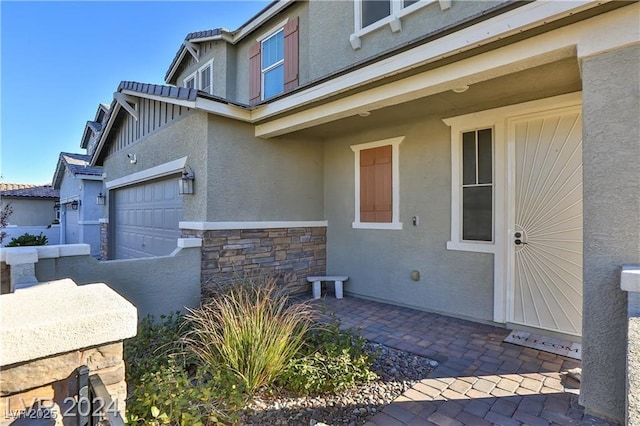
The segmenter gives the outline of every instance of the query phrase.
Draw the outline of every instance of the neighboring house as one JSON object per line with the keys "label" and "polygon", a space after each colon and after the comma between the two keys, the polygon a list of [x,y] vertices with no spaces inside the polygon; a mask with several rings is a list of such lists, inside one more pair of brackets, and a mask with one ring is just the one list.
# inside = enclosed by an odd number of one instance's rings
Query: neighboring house
{"label": "neighboring house", "polygon": [[48,226],[57,220],[57,214],[54,208],[59,199],[59,191],[51,185],[43,185],[0,183],[0,205],[3,209],[6,204],[10,203],[14,211],[9,218],[9,225],[22,226]]}
{"label": "neighboring house", "polygon": [[180,236],[203,237],[202,281],[232,272],[260,268],[267,272],[291,274],[302,285],[309,273],[348,274],[347,292],[351,295],[583,341],[582,403],[589,412],[621,420],[624,415],[625,295],[619,288],[620,265],[640,262],[639,81],[640,5],[636,2],[610,1],[557,2],[407,1],[275,1],[236,31],[220,29],[188,34],[165,75],[168,86],[124,82],[118,87],[90,165],[104,167],[110,217],[102,222],[110,259],[170,254]]}
{"label": "neighboring house", "polygon": [[101,166],[90,166],[91,155],[94,150],[104,122],[108,115],[109,107],[105,105],[99,105],[94,120],[86,123],[80,147],[87,150],[87,155],[61,152],[53,179],[53,186],[60,191],[59,215],[60,221],[60,244],[67,244],[85,243],[91,245],[91,256],[100,257],[100,220],[105,216],[106,192],[103,187],[103,171]]}
{"label": "neighboring house", "polygon": [[4,230],[7,234],[2,242],[3,246],[10,242],[12,238],[16,238],[26,233],[34,235],[43,235],[47,237],[49,244],[58,244],[58,231],[57,222],[59,218],[56,207],[59,200],[59,191],[50,185],[0,183],[0,208],[4,208],[5,205],[10,204],[13,212],[8,219],[8,226]]}
{"label": "neighboring house", "polygon": [[90,156],[85,154],[64,153],[60,154],[54,178],[54,185],[60,192],[60,244],[72,244],[85,243],[91,245],[91,255],[98,257],[100,253],[100,226],[99,221],[104,215],[104,204],[105,200],[102,179],[102,167],[89,167]]}

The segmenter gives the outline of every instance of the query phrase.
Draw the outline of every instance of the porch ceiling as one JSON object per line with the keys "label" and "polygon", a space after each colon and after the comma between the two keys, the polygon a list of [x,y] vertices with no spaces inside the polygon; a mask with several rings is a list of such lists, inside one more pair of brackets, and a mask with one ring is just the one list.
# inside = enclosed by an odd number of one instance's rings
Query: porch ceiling
{"label": "porch ceiling", "polygon": [[550,63],[472,85],[466,92],[459,94],[449,91],[372,111],[368,117],[353,116],[298,131],[292,134],[299,138],[325,139],[353,134],[376,127],[396,126],[401,123],[429,116],[444,117],[464,114],[577,91],[581,91],[581,81],[580,72],[576,58],[569,58]]}

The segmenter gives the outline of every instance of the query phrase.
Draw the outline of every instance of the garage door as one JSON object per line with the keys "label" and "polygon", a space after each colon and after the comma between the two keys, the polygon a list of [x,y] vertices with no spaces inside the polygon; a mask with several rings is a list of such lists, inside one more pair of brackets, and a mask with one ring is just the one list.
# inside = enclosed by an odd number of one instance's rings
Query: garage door
{"label": "garage door", "polygon": [[72,209],[70,203],[65,205],[66,208],[64,212],[65,230],[65,244],[75,244],[80,243],[79,215],[79,211]]}
{"label": "garage door", "polygon": [[178,178],[170,178],[115,190],[114,215],[115,219],[114,234],[114,259],[126,259],[168,255],[176,249],[177,240],[182,235],[177,225],[182,218],[182,197],[178,195]]}

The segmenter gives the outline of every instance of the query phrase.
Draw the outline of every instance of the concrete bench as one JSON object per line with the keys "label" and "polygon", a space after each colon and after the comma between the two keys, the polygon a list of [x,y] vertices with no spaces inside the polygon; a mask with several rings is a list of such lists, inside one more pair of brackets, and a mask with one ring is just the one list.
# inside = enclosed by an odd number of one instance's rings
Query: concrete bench
{"label": "concrete bench", "polygon": [[308,282],[312,283],[313,287],[313,295],[314,299],[319,299],[321,296],[321,282],[326,281],[334,281],[335,287],[335,295],[337,299],[343,299],[343,282],[347,280],[349,276],[310,276],[306,278]]}

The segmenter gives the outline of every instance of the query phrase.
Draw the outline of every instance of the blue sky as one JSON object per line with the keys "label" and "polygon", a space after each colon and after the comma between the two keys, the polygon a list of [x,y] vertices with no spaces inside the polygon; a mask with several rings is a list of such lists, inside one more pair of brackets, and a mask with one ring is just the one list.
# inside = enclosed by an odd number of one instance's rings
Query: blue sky
{"label": "blue sky", "polygon": [[196,2],[150,1],[128,2],[122,1],[32,2],[0,1],[1,50],[0,55],[1,80],[0,105],[0,173],[2,182],[43,184],[51,182],[60,152],[84,152],[79,145],[86,121],[93,119],[99,102],[110,104],[120,81],[127,80],[163,84],[164,76],[179,46],[189,32],[219,27],[234,30],[270,3],[270,1],[200,1]]}

